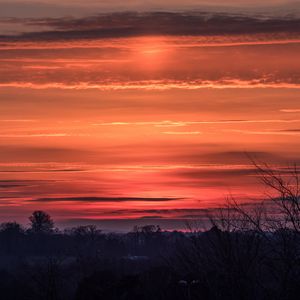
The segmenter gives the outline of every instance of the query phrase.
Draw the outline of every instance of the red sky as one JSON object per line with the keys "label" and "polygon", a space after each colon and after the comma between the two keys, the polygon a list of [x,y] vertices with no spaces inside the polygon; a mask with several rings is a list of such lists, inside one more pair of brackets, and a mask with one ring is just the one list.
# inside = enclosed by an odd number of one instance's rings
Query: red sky
{"label": "red sky", "polygon": [[252,16],[190,14],[186,13],[162,14],[148,13],[131,15],[121,13],[79,18],[2,18],[3,34],[0,38],[0,146],[0,221],[15,220],[26,223],[26,218],[35,209],[47,210],[60,225],[96,223],[106,229],[126,230],[135,224],[156,223],[167,229],[182,228],[184,219],[203,218],[207,211],[223,205],[228,194],[235,196],[239,201],[250,202],[260,198],[263,193],[246,153],[255,159],[283,167],[289,162],[298,162],[300,128],[299,81],[300,62],[299,58],[300,42],[298,17],[259,18]]}

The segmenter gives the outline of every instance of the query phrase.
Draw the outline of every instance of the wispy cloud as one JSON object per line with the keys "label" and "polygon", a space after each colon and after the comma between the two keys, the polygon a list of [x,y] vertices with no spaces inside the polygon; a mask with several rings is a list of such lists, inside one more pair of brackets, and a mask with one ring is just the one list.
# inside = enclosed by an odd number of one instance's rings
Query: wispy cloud
{"label": "wispy cloud", "polygon": [[227,130],[223,130],[225,131],[235,133],[245,134],[256,135],[274,135],[299,136],[300,134],[300,132],[297,130],[281,130],[275,131],[267,130],[263,131],[253,130],[245,130],[233,129],[229,129]]}
{"label": "wispy cloud", "polygon": [[163,132],[163,134],[170,135],[198,135],[202,134],[202,132],[196,131],[166,131],[168,132]]}
{"label": "wispy cloud", "polygon": [[0,119],[0,122],[11,123],[33,123],[38,121],[39,120],[31,119]]}
{"label": "wispy cloud", "polygon": [[90,89],[106,91],[113,90],[168,90],[174,89],[189,90],[195,90],[211,88],[218,89],[252,89],[263,88],[286,89],[300,89],[300,82],[286,82],[284,81],[280,82],[276,81],[265,82],[265,80],[256,79],[251,81],[236,79],[231,80],[203,81],[182,81],[159,80],[144,81],[116,82],[101,83],[83,82],[75,84],[60,83],[58,82],[45,83],[31,82],[14,82],[0,83],[0,88],[6,88],[10,87],[15,88],[44,89],[54,89],[77,90],[88,90]]}
{"label": "wispy cloud", "polygon": [[[18,38],[25,40],[38,39],[47,40],[60,39],[97,38],[126,37],[144,35],[212,35],[235,34],[249,33],[253,34],[258,33],[294,32],[299,33],[299,20],[296,18],[258,18],[252,16],[223,14],[181,12],[146,12],[142,13],[134,12],[104,14],[96,16],[80,18],[68,18],[23,19],[11,18],[5,22],[20,23],[28,26],[47,27],[53,30],[41,32],[24,33]],[[3,41],[8,38],[2,37]]]}
{"label": "wispy cloud", "polygon": [[254,119],[250,120],[228,119],[229,120],[223,119],[225,120],[210,120],[188,121],[175,121],[168,120],[156,121],[134,122],[117,122],[119,121],[111,122],[100,122],[92,123],[93,126],[143,126],[166,127],[181,127],[197,125],[221,124],[249,124],[272,123],[299,123],[300,119]]}
{"label": "wispy cloud", "polygon": [[171,201],[180,200],[181,198],[156,198],[134,197],[95,197],[88,196],[84,197],[66,197],[46,198],[42,198],[34,199],[31,201],[40,202],[65,202],[63,201],[70,202],[133,202],[131,201],[138,202],[160,202]]}
{"label": "wispy cloud", "polygon": [[0,138],[39,138],[58,137],[78,137],[89,136],[89,134],[79,134],[61,133],[39,133],[33,134],[30,133],[26,134],[0,134]]}
{"label": "wispy cloud", "polygon": [[167,120],[163,120],[161,121],[150,121],[130,122],[117,122],[119,121],[113,122],[102,122],[92,123],[93,126],[133,126],[148,126],[150,125],[156,127],[180,127],[190,125],[190,122],[182,121],[175,121]]}
{"label": "wispy cloud", "polygon": [[[259,34],[253,35],[249,34],[226,36],[228,35],[206,36],[193,36],[168,37],[164,43],[161,46],[172,49],[178,48],[185,49],[189,48],[193,49],[210,48],[220,48],[246,46],[261,46],[265,45],[270,46],[296,44],[300,44],[300,37],[292,35],[289,33],[279,33],[277,34]],[[46,49],[61,50],[65,49],[76,50],[80,49],[83,50],[101,50],[109,48],[112,49],[121,49],[125,51],[132,50],[133,46],[139,46],[142,42],[139,37],[130,37],[132,38],[86,39],[77,39],[68,41],[58,40],[47,40],[22,41],[24,40],[16,41],[16,39],[1,41],[1,50],[48,50]],[[14,58],[9,60],[11,61],[19,62],[45,62],[45,59],[35,59]],[[94,59],[94,63],[113,63],[117,61],[115,60]],[[62,63],[72,63],[72,60],[64,59],[52,59],[51,62]],[[9,61],[8,59],[2,58],[1,61]],[[87,63],[91,63],[93,62],[87,58]],[[182,44],[178,44],[179,37]]]}
{"label": "wispy cloud", "polygon": [[300,111],[300,109],[294,108],[289,108],[291,109],[287,108],[286,109],[282,109],[279,111],[286,113],[299,113]]}

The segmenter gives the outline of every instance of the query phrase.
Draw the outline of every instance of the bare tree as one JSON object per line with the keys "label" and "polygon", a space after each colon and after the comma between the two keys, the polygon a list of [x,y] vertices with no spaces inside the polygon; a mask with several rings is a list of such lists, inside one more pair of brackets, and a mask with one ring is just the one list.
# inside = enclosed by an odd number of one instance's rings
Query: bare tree
{"label": "bare tree", "polygon": [[[292,299],[300,276],[300,174],[297,165],[286,167],[270,166],[264,163],[260,164],[252,161],[258,178],[266,189],[261,202],[247,203],[241,203],[232,196],[228,197],[226,205],[208,216],[212,229],[206,232],[192,235],[190,246],[179,253],[183,264],[191,271],[197,273],[200,278],[211,272],[220,277],[204,277],[211,293],[222,290],[225,294],[213,296],[217,299],[223,299],[226,295],[230,298],[250,299],[246,295],[258,298],[262,296],[275,299]],[[189,223],[190,232],[199,233],[198,229],[193,230],[194,223]],[[216,281],[222,279],[224,287],[216,286]],[[251,285],[256,287],[255,291],[260,291],[254,295],[251,291]],[[237,290],[245,292],[237,294]]]}

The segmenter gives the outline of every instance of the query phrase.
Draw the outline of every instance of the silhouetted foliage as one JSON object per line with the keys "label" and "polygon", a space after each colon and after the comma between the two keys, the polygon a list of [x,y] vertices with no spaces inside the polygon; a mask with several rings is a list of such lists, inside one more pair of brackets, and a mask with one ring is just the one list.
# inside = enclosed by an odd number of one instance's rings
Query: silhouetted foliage
{"label": "silhouetted foliage", "polygon": [[7,300],[177,300],[262,300],[270,299],[279,300],[299,300],[300,286],[300,192],[297,168],[287,171],[282,174],[266,166],[257,166],[258,175],[266,186],[270,188],[270,199],[261,204],[249,205],[240,204],[234,199],[229,199],[228,205],[209,217],[210,229],[203,232],[200,222],[188,222],[187,232],[165,232],[155,225],[135,226],[131,232],[122,234],[104,233],[94,225],[80,226],[62,231],[54,230],[54,222],[46,212],[35,211],[30,217],[31,225],[28,231],[16,222],[1,223],[0,228],[0,298]]}
{"label": "silhouetted foliage", "polygon": [[29,218],[31,225],[31,229],[30,227],[31,232],[35,233],[42,234],[52,233],[54,228],[54,223],[50,216],[50,215],[45,212],[41,211],[34,211],[32,215]]}

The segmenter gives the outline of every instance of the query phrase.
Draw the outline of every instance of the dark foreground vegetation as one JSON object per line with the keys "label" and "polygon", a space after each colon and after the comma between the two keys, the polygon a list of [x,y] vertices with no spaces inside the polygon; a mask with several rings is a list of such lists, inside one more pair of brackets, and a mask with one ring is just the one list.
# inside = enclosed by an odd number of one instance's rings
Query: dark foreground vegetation
{"label": "dark foreground vegetation", "polygon": [[279,174],[269,169],[258,168],[260,177],[267,187],[271,188],[270,201],[263,201],[268,205],[239,205],[232,199],[228,206],[209,218],[211,227],[208,231],[197,230],[199,223],[187,223],[188,232],[163,232],[156,226],[137,227],[127,234],[104,234],[94,226],[81,226],[63,231],[54,230],[54,224],[50,216],[38,210],[31,215],[29,228],[25,229],[16,223],[2,223],[0,230],[0,299],[56,300],[60,299],[89,300],[197,300],[215,300],[272,299],[285,300],[300,299],[300,220],[299,181],[297,169],[284,171]]}

